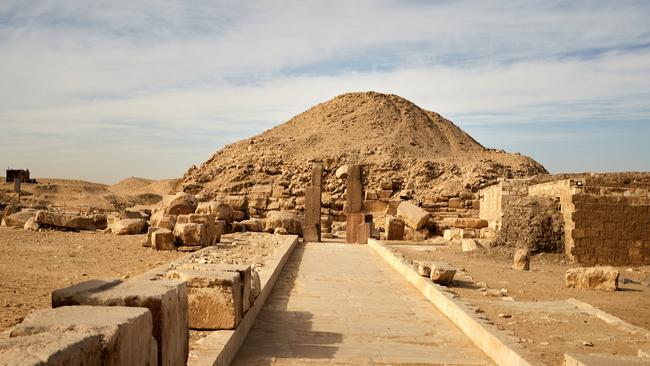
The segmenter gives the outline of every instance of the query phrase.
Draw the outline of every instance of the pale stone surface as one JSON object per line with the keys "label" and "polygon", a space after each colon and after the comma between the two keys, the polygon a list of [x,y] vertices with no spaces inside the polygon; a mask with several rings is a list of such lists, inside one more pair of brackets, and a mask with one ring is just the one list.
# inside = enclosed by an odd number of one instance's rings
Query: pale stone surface
{"label": "pale stone surface", "polygon": [[279,235],[288,235],[288,231],[285,228],[281,227],[276,227],[278,228],[275,228],[273,233]]}
{"label": "pale stone surface", "polygon": [[441,285],[446,286],[450,285],[453,281],[456,272],[456,268],[449,264],[445,262],[431,262],[430,265],[430,277],[433,282]]}
{"label": "pale stone surface", "polygon": [[40,228],[40,226],[36,221],[35,217],[32,217],[24,224],[23,229],[25,230],[38,231]]}
{"label": "pale stone surface", "polygon": [[526,270],[526,271],[530,270],[530,253],[527,249],[520,248],[515,251],[513,261],[513,269],[520,270]]}
{"label": "pale stone surface", "polygon": [[157,217],[152,217],[152,226],[162,228],[174,231],[173,230],[177,220],[176,216],[172,215],[165,215],[163,211],[159,211],[159,213],[153,215]]}
{"label": "pale stone surface", "polygon": [[367,246],[328,243],[299,245],[292,255],[232,365],[310,365],[314,364],[335,365],[419,365],[442,364],[483,365],[492,364],[472,342],[402,277],[391,268]]}
{"label": "pale stone surface", "polygon": [[197,207],[198,203],[196,199],[193,195],[188,194],[184,192],[179,192],[173,196],[169,198],[169,202],[166,202],[165,207],[165,214],[174,215],[187,214],[194,213]]}
{"label": "pale stone surface", "polygon": [[480,244],[477,240],[470,238],[466,239],[462,239],[461,242],[462,251],[465,252],[473,251],[478,249],[482,246]]}
{"label": "pale stone surface", "polygon": [[594,353],[590,354],[565,354],[565,366],[650,366],[650,360],[641,357]]}
{"label": "pale stone surface", "polygon": [[245,228],[246,231],[253,232],[263,232],[264,230],[264,223],[262,220],[258,219],[247,219],[249,220],[244,220],[239,223],[241,225]]}
{"label": "pale stone surface", "polygon": [[151,311],[153,322],[153,334],[158,344],[158,355],[159,365],[171,366],[176,365],[182,365],[186,363],[189,349],[188,340],[189,335],[188,322],[187,286],[184,282],[163,280],[150,280],[139,278],[135,278],[113,286],[108,286],[106,281],[100,281],[93,283],[85,282],[62,289],[57,290],[52,293],[52,306],[57,307],[65,305],[89,305],[112,306],[146,307]]}
{"label": "pale stone surface", "polygon": [[68,229],[75,230],[95,230],[95,225],[92,218],[83,216],[73,215],[47,211],[38,211],[36,214],[36,221],[41,226],[45,226]]}
{"label": "pale stone surface", "polygon": [[167,279],[185,281],[187,286],[189,327],[193,329],[209,330],[228,329],[234,329],[239,323],[243,315],[242,294],[242,284],[238,272],[202,271],[194,270],[171,270],[166,275]]}
{"label": "pale stone surface", "polygon": [[565,277],[566,286],[570,288],[580,288],[601,290],[610,291],[616,291],[618,288],[618,283],[619,271],[613,267],[607,266],[600,267],[587,267],[571,268],[567,270]]}
{"label": "pale stone surface", "polygon": [[35,218],[36,214],[36,211],[30,210],[23,210],[5,217],[4,222],[6,226],[11,227],[15,227],[24,228],[27,222],[31,219]]}
{"label": "pale stone surface", "polygon": [[154,232],[152,233],[151,238],[151,243],[153,248],[157,250],[174,250],[175,246],[175,237],[173,233],[167,229],[159,228]]}
{"label": "pale stone surface", "polygon": [[397,208],[397,216],[402,219],[403,219],[406,225],[416,230],[422,229],[427,222],[430,216],[428,212],[421,208],[408,201],[403,201]]}
{"label": "pale stone surface", "polygon": [[417,266],[418,274],[424,277],[430,277],[431,273],[431,263],[429,262],[418,262],[418,268]]}
{"label": "pale stone surface", "polygon": [[115,222],[111,225],[111,231],[116,235],[135,235],[144,233],[147,229],[147,222],[143,219],[122,219]]}
{"label": "pale stone surface", "polygon": [[219,229],[216,224],[216,214],[212,213],[208,213],[204,214],[191,214],[187,215],[187,223],[203,224],[205,228],[205,236],[202,245],[205,246],[213,245],[217,242],[221,235],[218,231]]}
{"label": "pale stone surface", "polygon": [[259,273],[255,268],[251,268],[251,298],[253,299],[250,304],[253,304],[255,299],[258,297],[261,292],[262,288],[261,287],[261,282]]}
{"label": "pale stone surface", "polygon": [[45,365],[50,366],[66,366],[73,365],[102,366],[102,338],[100,334],[85,332],[66,332],[64,333],[41,333],[28,336],[0,339],[0,365],[25,366]]}
{"label": "pale stone surface", "polygon": [[443,238],[447,240],[451,240],[462,239],[463,237],[463,229],[445,229],[443,232]]}
{"label": "pale stone surface", "polygon": [[202,247],[206,243],[207,237],[206,229],[205,225],[201,224],[193,223],[177,223],[174,228],[173,234],[174,234],[176,242],[179,246],[197,246]]}
{"label": "pale stone surface", "polygon": [[302,225],[298,216],[290,212],[282,211],[267,211],[265,231],[270,232],[274,232],[275,229],[279,227],[286,229],[289,234],[302,235]]}
{"label": "pale stone surface", "polygon": [[242,314],[245,314],[251,306],[254,300],[251,289],[254,286],[252,276],[252,270],[250,265],[240,264],[212,264],[190,263],[186,263],[179,266],[178,269],[183,270],[191,270],[209,272],[235,272],[240,276],[242,305]]}
{"label": "pale stone surface", "polygon": [[151,312],[145,308],[115,306],[111,307],[93,306],[67,306],[53,309],[45,309],[37,310],[28,315],[22,323],[14,327],[10,336],[15,337],[26,336],[43,333],[60,332],[84,332],[101,335],[101,352],[103,365],[151,365],[156,359],[156,347],[152,335],[152,321]]}

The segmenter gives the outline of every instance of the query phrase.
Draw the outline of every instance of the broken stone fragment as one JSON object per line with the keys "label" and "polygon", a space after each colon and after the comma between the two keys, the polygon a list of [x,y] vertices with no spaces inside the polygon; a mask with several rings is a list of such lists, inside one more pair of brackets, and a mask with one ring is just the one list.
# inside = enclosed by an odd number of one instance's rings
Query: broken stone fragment
{"label": "broken stone fragment", "polygon": [[23,229],[25,230],[38,231],[40,228],[40,226],[36,221],[35,217],[32,217],[24,224]]}
{"label": "broken stone fragment", "polygon": [[10,215],[6,216],[4,220],[4,224],[9,227],[15,227],[24,228],[27,222],[31,219],[35,218],[37,212],[33,210],[24,210],[17,212]]}
{"label": "broken stone fragment", "polygon": [[164,213],[171,215],[177,215],[194,213],[196,209],[198,204],[196,199],[193,195],[183,192],[179,192],[173,196],[167,199],[170,201],[166,203]]}
{"label": "broken stone fragment", "polygon": [[470,238],[471,239],[462,239],[461,242],[462,251],[464,252],[468,252],[476,250],[482,247],[478,241]]}
{"label": "broken stone fragment", "polygon": [[114,235],[135,235],[144,233],[147,229],[147,222],[143,219],[122,219],[115,222],[111,225],[111,229]]}
{"label": "broken stone fragment", "polygon": [[518,270],[524,270],[528,271],[530,268],[530,252],[526,249],[520,248],[515,251],[514,255],[513,264],[513,269]]}
{"label": "broken stone fragment", "polygon": [[201,224],[193,223],[177,223],[174,228],[173,235],[175,236],[175,240],[178,246],[197,246],[202,247],[206,241],[206,237],[207,235],[205,225]]}
{"label": "broken stone fragment", "polygon": [[456,272],[456,268],[445,262],[432,262],[430,265],[430,277],[433,282],[441,285],[446,286],[450,285],[452,282]]}
{"label": "broken stone fragment", "polygon": [[402,219],[403,219],[406,225],[415,230],[418,230],[424,227],[424,226],[428,221],[430,216],[428,212],[421,208],[408,201],[403,201],[405,202],[401,202],[397,208],[397,216]]}
{"label": "broken stone fragment", "polygon": [[264,231],[264,224],[262,220],[256,219],[247,219],[249,220],[244,220],[239,223],[239,224],[243,226],[246,231],[253,232],[260,232]]}
{"label": "broken stone fragment", "polygon": [[418,262],[418,274],[421,276],[426,277],[430,277],[431,273],[431,263],[429,262]]}
{"label": "broken stone fragment", "polygon": [[274,232],[275,229],[279,227],[286,229],[289,234],[302,235],[302,225],[301,221],[297,215],[293,213],[285,211],[267,211],[265,230],[270,233]]}
{"label": "broken stone fragment", "polygon": [[565,277],[566,286],[570,288],[577,288],[592,289],[610,291],[616,291],[618,288],[618,283],[619,271],[613,267],[607,266],[603,266],[599,267],[587,267],[571,268],[567,270]]}
{"label": "broken stone fragment", "polygon": [[157,230],[151,234],[151,245],[154,249],[159,250],[165,250],[169,251],[174,250],[175,244],[175,236],[170,230],[161,228],[157,228]]}
{"label": "broken stone fragment", "polygon": [[44,226],[75,230],[95,230],[95,225],[92,218],[83,216],[59,213],[58,212],[42,211],[38,211],[36,214],[36,221],[40,226]]}

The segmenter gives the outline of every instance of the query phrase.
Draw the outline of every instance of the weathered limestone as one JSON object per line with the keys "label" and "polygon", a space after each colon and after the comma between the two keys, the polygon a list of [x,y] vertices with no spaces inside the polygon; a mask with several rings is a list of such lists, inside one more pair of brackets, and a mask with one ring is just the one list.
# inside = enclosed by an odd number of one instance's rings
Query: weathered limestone
{"label": "weathered limestone", "polygon": [[357,226],[357,238],[356,243],[361,244],[366,244],[368,243],[368,239],[372,237],[372,233],[373,225],[372,223],[364,222],[363,222]]}
{"label": "weathered limestone", "polygon": [[230,196],[226,196],[224,202],[231,207],[233,211],[247,212],[248,208],[248,200],[247,196],[241,195],[228,195]]}
{"label": "weathered limestone", "polygon": [[362,206],[363,202],[363,193],[361,169],[360,165],[355,164],[348,166],[347,182],[346,193],[346,204],[345,209],[347,213],[354,213],[361,212],[363,208]]}
{"label": "weathered limestone", "polygon": [[305,190],[305,223],[304,240],[307,242],[321,242],[321,188],[317,186],[308,186]]}
{"label": "weathered limestone", "polygon": [[359,225],[364,222],[364,214],[360,212],[353,213],[347,213],[346,232],[346,243],[357,243],[359,230],[358,229]]}
{"label": "weathered limestone", "polygon": [[111,225],[111,231],[116,235],[135,235],[144,233],[147,229],[147,222],[143,219],[122,219],[115,222]]}
{"label": "weathered limestone", "polygon": [[32,217],[24,224],[23,229],[25,230],[38,231],[40,228],[40,226],[36,221],[35,217]]}
{"label": "weathered limestone", "polygon": [[386,215],[386,240],[404,240],[404,230],[405,224],[403,220],[391,215]]}
{"label": "weathered limestone", "polygon": [[482,247],[478,241],[474,239],[470,238],[466,239],[462,239],[461,242],[461,247],[463,252],[467,252],[476,250]]}
{"label": "weathered limestone", "polygon": [[38,211],[36,214],[36,222],[41,226],[47,226],[66,229],[77,230],[95,230],[95,225],[92,218],[88,217],[60,213],[47,211]]}
{"label": "weathered limestone", "polygon": [[407,201],[403,201],[397,208],[397,216],[402,219],[403,219],[406,225],[416,230],[422,229],[429,219],[430,216],[428,212],[421,208]]}
{"label": "weathered limestone", "polygon": [[208,202],[200,202],[196,210],[196,213],[201,214],[215,214],[217,220],[224,220],[229,223],[233,221],[233,210],[231,206],[225,203],[220,203],[216,201],[210,201]]}
{"label": "weathered limestone", "polygon": [[[252,275],[253,270],[250,265],[230,264],[209,264],[187,263],[182,265],[177,269],[184,270],[191,270],[207,272],[232,272],[237,273],[240,277],[241,286],[242,310],[242,314],[245,314],[252,305],[255,299],[252,292],[254,285]],[[258,277],[258,283],[259,281],[259,275]]]}
{"label": "weathered limestone", "polygon": [[213,330],[220,329],[235,329],[242,317],[242,285],[239,273],[233,272],[200,271],[194,270],[172,270],[167,273],[166,277],[171,280],[177,280],[184,281],[187,285],[189,327],[193,329]]}
{"label": "weathered limestone", "polygon": [[45,365],[50,366],[66,366],[71,365],[102,366],[102,336],[96,333],[82,332],[51,332],[11,338],[0,339],[0,365],[27,366]]}
{"label": "weathered limestone", "polygon": [[65,288],[53,291],[52,296],[52,308],[70,305],[120,306],[139,307],[147,307],[151,312],[153,323],[153,334],[158,344],[158,364],[168,366],[186,364],[189,348],[187,288],[185,282],[162,280],[149,280],[141,278],[135,278],[128,281],[112,285],[116,281],[97,280],[84,282]]}
{"label": "weathered limestone", "polygon": [[44,333],[53,333],[82,332],[99,335],[101,339],[101,347],[98,351],[101,356],[101,365],[151,365],[155,363],[157,358],[157,349],[156,342],[152,336],[152,318],[151,313],[147,308],[118,306],[112,307],[90,306],[69,306],[52,309],[45,309],[37,310],[27,316],[23,322],[15,327],[11,332],[11,337],[18,337]]}
{"label": "weathered limestone", "polygon": [[297,235],[302,235],[302,227],[301,222],[297,215],[290,212],[284,211],[267,211],[265,231],[273,233],[276,228],[281,227],[287,230],[287,233]]}
{"label": "weathered limestone", "polygon": [[463,239],[463,229],[445,229],[443,232],[443,238],[447,240],[452,240]]}
{"label": "weathered limestone", "polygon": [[154,249],[159,250],[174,250],[175,246],[175,237],[172,231],[168,230],[170,229],[157,228],[157,230],[151,234],[151,245]]}
{"label": "weathered limestone", "polygon": [[613,267],[607,266],[603,266],[599,267],[587,267],[571,268],[567,270],[565,277],[566,286],[570,288],[580,288],[601,290],[610,291],[616,291],[618,288],[618,283],[619,271]]}
{"label": "weathered limestone", "polygon": [[216,214],[189,214],[188,219],[189,223],[203,224],[205,228],[205,236],[203,246],[207,245],[208,246],[213,245],[218,242],[217,238],[220,238],[221,234],[218,232],[218,228],[216,224]]}
{"label": "weathered limestone", "polygon": [[5,217],[4,222],[6,226],[11,227],[15,227],[24,228],[27,222],[35,217],[37,212],[32,210],[22,210],[18,212]]}
{"label": "weathered limestone", "polygon": [[530,270],[530,252],[526,249],[520,248],[515,251],[514,255],[513,264],[513,269],[518,270],[526,270],[526,271]]}
{"label": "weathered limestone", "polygon": [[177,223],[174,228],[173,235],[175,236],[175,240],[178,246],[196,246],[203,247],[207,241],[207,236],[206,229],[205,225],[201,224],[193,223]]}
{"label": "weathered limestone", "polygon": [[93,221],[95,229],[99,230],[103,230],[107,228],[108,226],[108,221],[106,215],[97,213],[92,215],[91,218]]}
{"label": "weathered limestone", "polygon": [[176,216],[172,215],[165,215],[163,211],[159,211],[154,213],[151,219],[152,225],[154,227],[163,228],[168,229],[173,231],[173,229],[177,221]]}
{"label": "weathered limestone", "polygon": [[430,277],[431,273],[431,263],[429,262],[418,262],[418,265],[417,270],[419,275],[425,277]]}
{"label": "weathered limestone", "polygon": [[244,220],[238,223],[241,225],[245,228],[246,231],[255,232],[263,232],[264,230],[264,223],[262,220],[258,219],[247,219],[249,220]]}
{"label": "weathered limestone", "polygon": [[446,286],[450,285],[452,282],[456,272],[456,268],[445,262],[432,262],[430,265],[430,277],[433,282],[441,285]]}
{"label": "weathered limestone", "polygon": [[198,204],[196,198],[192,195],[188,194],[184,192],[179,192],[171,197],[166,205],[164,213],[166,214],[173,215],[189,214],[194,213],[196,209]]}
{"label": "weathered limestone", "polygon": [[339,167],[335,172],[335,174],[336,178],[341,179],[346,179],[348,175],[349,166],[347,164]]}

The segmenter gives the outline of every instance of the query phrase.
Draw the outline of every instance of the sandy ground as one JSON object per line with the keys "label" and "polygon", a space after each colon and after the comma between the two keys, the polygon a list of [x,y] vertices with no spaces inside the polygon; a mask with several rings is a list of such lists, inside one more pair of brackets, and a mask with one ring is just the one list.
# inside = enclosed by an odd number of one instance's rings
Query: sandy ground
{"label": "sandy ground", "polygon": [[[627,267],[620,267],[619,291],[613,292],[565,288],[564,275],[570,265],[566,264],[562,255],[546,254],[534,256],[531,262],[531,271],[516,271],[511,268],[511,258],[503,252],[480,252],[464,253],[452,246],[396,245],[392,247],[410,260],[443,260],[460,269],[450,290],[464,300],[478,307],[482,316],[505,332],[518,338],[527,355],[549,365],[560,365],[564,352],[636,355],[639,348],[650,345],[649,332],[623,328],[619,325],[608,324],[595,317],[577,309],[565,300],[575,298],[592,305],[638,327],[650,329],[650,267],[637,267],[629,271]],[[487,291],[478,290],[484,285],[497,291],[507,289],[507,296],[515,300],[486,295]]]}
{"label": "sandy ground", "polygon": [[175,259],[185,254],[180,252],[158,252],[141,246],[145,235],[123,236],[84,232],[80,233],[52,231],[36,232],[10,228],[0,227],[0,320],[0,331],[22,321],[20,320],[34,309],[50,306],[50,295],[52,290],[97,277],[114,277],[123,278],[141,273]]}

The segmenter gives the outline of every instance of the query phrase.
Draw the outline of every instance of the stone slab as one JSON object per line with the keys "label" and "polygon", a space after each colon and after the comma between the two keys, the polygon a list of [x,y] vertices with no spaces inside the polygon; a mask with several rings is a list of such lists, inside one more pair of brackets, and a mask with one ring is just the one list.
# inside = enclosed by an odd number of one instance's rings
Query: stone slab
{"label": "stone slab", "polygon": [[321,242],[321,236],[321,187],[317,186],[308,186],[305,190],[305,225],[303,237],[306,242]]}
{"label": "stone slab", "polygon": [[255,298],[258,294],[253,294],[253,289],[255,286],[252,274],[252,270],[250,265],[230,264],[211,264],[189,263],[184,263],[177,268],[180,269],[185,269],[209,272],[236,272],[240,276],[241,288],[242,307],[241,311],[243,315],[249,310],[253,303]]}
{"label": "stone slab", "polygon": [[348,213],[356,213],[362,211],[363,199],[363,194],[361,166],[355,164],[348,166],[347,182],[346,193],[346,200],[345,211]]}
{"label": "stone slab", "polygon": [[65,333],[42,333],[28,336],[0,339],[0,365],[25,366],[62,366],[75,365],[102,366],[101,346],[102,338],[99,334],[84,332],[67,332]]}

